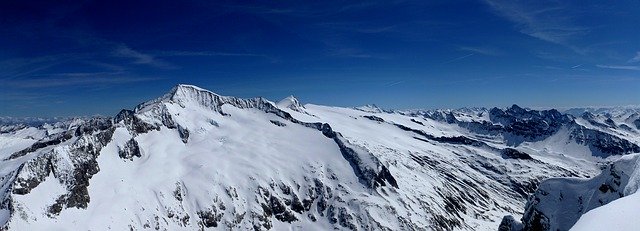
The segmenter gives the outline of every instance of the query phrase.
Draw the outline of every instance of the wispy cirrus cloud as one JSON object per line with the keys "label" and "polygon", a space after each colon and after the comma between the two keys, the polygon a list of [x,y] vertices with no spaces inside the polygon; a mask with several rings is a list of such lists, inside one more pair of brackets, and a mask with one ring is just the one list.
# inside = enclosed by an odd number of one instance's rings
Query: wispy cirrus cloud
{"label": "wispy cirrus cloud", "polygon": [[623,70],[640,71],[640,66],[636,65],[633,64],[639,62],[640,62],[640,52],[637,52],[635,56],[629,60],[627,61],[627,65],[595,65],[600,68],[610,69]]}
{"label": "wispy cirrus cloud", "polygon": [[14,58],[0,61],[0,79],[12,79],[19,78],[31,75],[50,68],[79,59],[86,58],[86,56],[81,54],[57,54],[55,55],[48,55],[36,57],[26,58]]}
{"label": "wispy cirrus cloud", "polygon": [[640,66],[624,65],[596,65],[597,67],[602,68],[608,69],[625,70],[629,70],[640,71]]}
{"label": "wispy cirrus cloud", "polygon": [[129,47],[125,45],[120,45],[113,50],[112,55],[118,57],[128,58],[132,59],[134,64],[141,64],[148,65],[160,68],[171,69],[175,69],[175,66],[165,61],[158,59],[152,55],[144,53],[134,50]]}
{"label": "wispy cirrus cloud", "polygon": [[85,73],[66,73],[62,74],[52,74],[46,78],[32,79],[23,79],[6,81],[4,84],[11,87],[20,88],[45,88],[60,87],[77,86],[100,85],[106,85],[104,84],[112,85],[130,83],[159,80],[163,78],[149,77],[123,76],[98,75],[92,75]]}
{"label": "wispy cirrus cloud", "polygon": [[571,10],[561,4],[564,2],[546,2],[542,3],[538,1],[528,2],[501,0],[485,0],[485,3],[491,7],[497,14],[506,18],[516,24],[519,32],[538,39],[567,47],[578,53],[585,53],[585,51],[573,45],[571,41],[580,36],[588,34],[591,29],[576,24],[573,19]]}
{"label": "wispy cirrus cloud", "polygon": [[390,57],[386,55],[368,53],[359,49],[353,48],[348,48],[344,47],[342,48],[332,49],[330,53],[330,56],[346,58],[351,58],[370,59],[389,59]]}
{"label": "wispy cirrus cloud", "polygon": [[640,51],[638,51],[635,56],[628,61],[630,63],[636,62],[640,62]]}
{"label": "wispy cirrus cloud", "polygon": [[477,54],[485,55],[490,56],[498,56],[503,54],[503,52],[499,50],[494,48],[484,47],[460,46],[457,50],[471,52]]}
{"label": "wispy cirrus cloud", "polygon": [[225,56],[246,57],[258,57],[269,58],[269,56],[267,55],[262,54],[246,53],[229,53],[225,52],[203,51],[162,51],[156,53],[155,52],[156,56]]}
{"label": "wispy cirrus cloud", "polygon": [[446,64],[458,61],[472,56],[476,54],[472,53],[469,53],[471,54],[468,54],[458,57],[451,59],[443,63],[444,64]]}

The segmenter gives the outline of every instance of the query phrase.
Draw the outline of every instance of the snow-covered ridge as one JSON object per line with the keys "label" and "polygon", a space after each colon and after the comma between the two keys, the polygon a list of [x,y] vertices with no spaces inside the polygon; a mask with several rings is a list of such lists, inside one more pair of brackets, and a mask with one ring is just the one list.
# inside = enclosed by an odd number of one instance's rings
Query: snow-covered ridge
{"label": "snow-covered ridge", "polygon": [[208,90],[203,89],[192,85],[188,85],[180,84],[171,89],[170,92],[157,99],[149,101],[137,106],[135,110],[138,113],[143,113],[148,110],[151,110],[160,103],[175,103],[185,108],[189,104],[193,104],[210,109],[216,112],[223,114],[221,107],[225,104],[229,104],[239,108],[256,108],[260,109],[271,108],[276,108],[276,106],[271,102],[263,98],[243,99],[226,96],[221,96]]}
{"label": "snow-covered ridge", "polygon": [[191,85],[178,85],[161,97],[141,104],[132,110],[123,110],[113,118],[81,119],[48,134],[42,128],[24,127],[0,135],[0,181],[1,185],[0,222],[3,229],[20,230],[35,227],[54,229],[158,229],[162,230],[227,229],[281,230],[286,229],[419,230],[495,230],[504,215],[513,214],[518,219],[530,193],[534,193],[539,183],[550,177],[588,177],[596,175],[601,157],[593,157],[605,146],[610,159],[632,152],[637,143],[634,139],[637,129],[621,133],[619,125],[605,129],[591,127],[554,110],[538,111],[513,106],[509,108],[396,112],[373,108],[342,108],[300,103],[292,96],[276,104],[263,98],[244,99],[222,95]]}

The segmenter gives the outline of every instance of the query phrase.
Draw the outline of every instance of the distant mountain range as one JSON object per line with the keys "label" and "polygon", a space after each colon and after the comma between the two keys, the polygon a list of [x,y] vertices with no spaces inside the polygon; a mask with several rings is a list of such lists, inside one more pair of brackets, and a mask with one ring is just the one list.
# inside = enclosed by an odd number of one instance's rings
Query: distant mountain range
{"label": "distant mountain range", "polygon": [[624,199],[626,204],[640,204],[635,193],[640,182],[637,163],[640,150],[640,110],[632,108],[549,110],[531,110],[514,105],[507,108],[474,108],[427,110],[386,110],[373,105],[349,108],[302,104],[293,95],[275,103],[263,98],[244,99],[220,95],[192,85],[178,85],[161,97],[122,111],[112,117],[60,118],[49,119],[0,117],[0,224],[3,230],[226,230],[233,229],[248,230],[543,230],[596,229],[594,222],[615,219],[614,209],[634,209],[616,202]]}

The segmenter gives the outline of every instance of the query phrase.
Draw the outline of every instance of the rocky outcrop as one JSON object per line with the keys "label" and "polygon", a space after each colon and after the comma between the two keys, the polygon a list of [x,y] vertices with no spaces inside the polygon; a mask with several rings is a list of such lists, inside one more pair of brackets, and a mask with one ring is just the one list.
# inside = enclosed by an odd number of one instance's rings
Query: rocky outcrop
{"label": "rocky outcrop", "polygon": [[123,109],[114,117],[114,124],[122,124],[131,132],[135,135],[138,134],[146,133],[152,130],[158,130],[158,127],[147,123],[143,121],[135,115],[135,112],[131,110]]}
{"label": "rocky outcrop", "polygon": [[62,133],[56,134],[51,137],[47,138],[45,138],[45,140],[38,141],[33,144],[29,147],[20,151],[16,152],[11,155],[10,155],[8,159],[14,159],[36,151],[43,148],[60,144],[72,138],[74,133],[71,131],[67,131]]}
{"label": "rocky outcrop", "polygon": [[138,143],[134,138],[131,138],[130,140],[125,143],[123,147],[119,147],[118,150],[119,157],[125,159],[133,161],[134,157],[138,157],[138,158],[142,156],[141,153]]}
{"label": "rocky outcrop", "polygon": [[564,125],[572,121],[571,117],[563,114],[554,109],[541,111],[529,110],[524,109],[514,104],[513,106],[504,111],[497,108],[490,109],[489,115],[492,122],[501,124],[505,132],[521,138],[526,141],[537,141],[548,137],[556,133]]}
{"label": "rocky outcrop", "polygon": [[376,116],[370,115],[367,115],[363,116],[363,117],[373,121],[380,122],[384,122],[384,119],[381,118]]}
{"label": "rocky outcrop", "polygon": [[579,144],[582,144],[590,148],[594,156],[603,157],[607,157],[613,155],[621,155],[640,152],[640,146],[620,137],[600,131],[586,128],[575,123],[571,123],[572,131],[569,137],[574,140]]}
{"label": "rocky outcrop", "polygon": [[637,175],[636,163],[638,162],[638,154],[624,157],[617,161],[606,165],[603,169],[601,174],[591,179],[567,178],[554,178],[548,179],[542,182],[537,189],[528,199],[521,222],[515,222],[512,216],[505,216],[500,226],[500,230],[568,230],[577,222],[581,215],[593,209],[607,204],[621,197],[634,193],[637,189],[637,183],[630,187],[629,181],[632,176]]}
{"label": "rocky outcrop", "polygon": [[503,158],[514,159],[530,160],[533,159],[530,155],[524,152],[522,152],[512,148],[506,148],[501,151]]}
{"label": "rocky outcrop", "polygon": [[[12,194],[17,195],[26,195],[32,190],[51,176],[62,185],[67,189],[67,193],[58,197],[54,204],[48,206],[47,213],[48,216],[56,216],[64,208],[86,208],[90,200],[87,188],[89,185],[89,179],[99,171],[98,164],[96,160],[101,150],[106,144],[110,142],[115,127],[105,125],[106,123],[98,122],[94,119],[80,124],[77,128],[73,130],[75,134],[80,134],[80,136],[69,138],[73,140],[66,149],[52,149],[23,164],[18,171],[12,186]],[[10,208],[19,208],[22,206],[18,206],[12,204]],[[57,145],[60,143],[48,143],[51,145]]]}

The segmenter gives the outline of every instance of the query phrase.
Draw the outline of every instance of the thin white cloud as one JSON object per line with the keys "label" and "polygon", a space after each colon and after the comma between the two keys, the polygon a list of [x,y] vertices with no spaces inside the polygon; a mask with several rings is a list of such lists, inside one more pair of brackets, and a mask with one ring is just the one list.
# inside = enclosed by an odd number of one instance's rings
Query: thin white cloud
{"label": "thin white cloud", "polygon": [[504,53],[494,48],[482,47],[475,47],[463,46],[458,48],[458,50],[462,51],[466,51],[489,56],[498,56],[503,54]]}
{"label": "thin white cloud", "polygon": [[562,6],[563,2],[548,2],[542,3],[535,1],[528,3],[524,3],[520,1],[500,0],[484,0],[497,14],[517,24],[519,32],[541,40],[565,46],[573,50],[578,53],[584,53],[584,51],[572,45],[570,41],[589,32],[588,28],[574,24],[571,16],[572,12],[567,8]]}
{"label": "thin white cloud", "polygon": [[597,67],[602,68],[610,69],[623,70],[629,70],[640,71],[640,66],[636,66],[622,65],[596,65]]}
{"label": "thin white cloud", "polygon": [[640,51],[639,51],[635,54],[637,55],[628,61],[629,62],[631,63],[636,62],[640,62]]}
{"label": "thin white cloud", "polygon": [[164,61],[160,60],[149,54],[142,53],[138,51],[132,49],[125,45],[121,45],[116,47],[112,53],[114,56],[133,59],[133,64],[142,64],[162,68],[172,69],[176,67]]}
{"label": "thin white cloud", "polygon": [[140,77],[126,76],[122,77],[108,76],[96,76],[90,77],[86,76],[78,77],[54,76],[53,77],[34,79],[11,80],[5,83],[9,86],[19,88],[48,88],[52,87],[75,86],[84,86],[100,84],[100,85],[109,84],[115,85],[120,84],[139,82],[158,80],[162,78],[148,77]]}
{"label": "thin white cloud", "polygon": [[401,81],[397,81],[389,83],[386,84],[385,87],[390,87],[395,86],[401,84],[405,82],[404,80],[399,80]]}
{"label": "thin white cloud", "polygon": [[18,78],[31,75],[65,63],[84,58],[87,58],[86,55],[78,54],[59,54],[57,55],[51,55],[29,58],[16,58],[5,60],[0,61],[0,79],[11,79]]}
{"label": "thin white cloud", "polygon": [[246,57],[258,57],[269,58],[269,56],[261,54],[245,53],[229,53],[223,52],[203,51],[162,51],[157,53],[157,56],[225,56]]}
{"label": "thin white cloud", "polygon": [[458,61],[474,55],[476,54],[473,53],[472,53],[462,56],[449,60],[443,63],[446,64]]}
{"label": "thin white cloud", "polygon": [[371,59],[389,59],[389,57],[384,55],[367,53],[360,50],[361,49],[349,48],[339,48],[331,51],[330,55],[336,57],[350,58]]}

